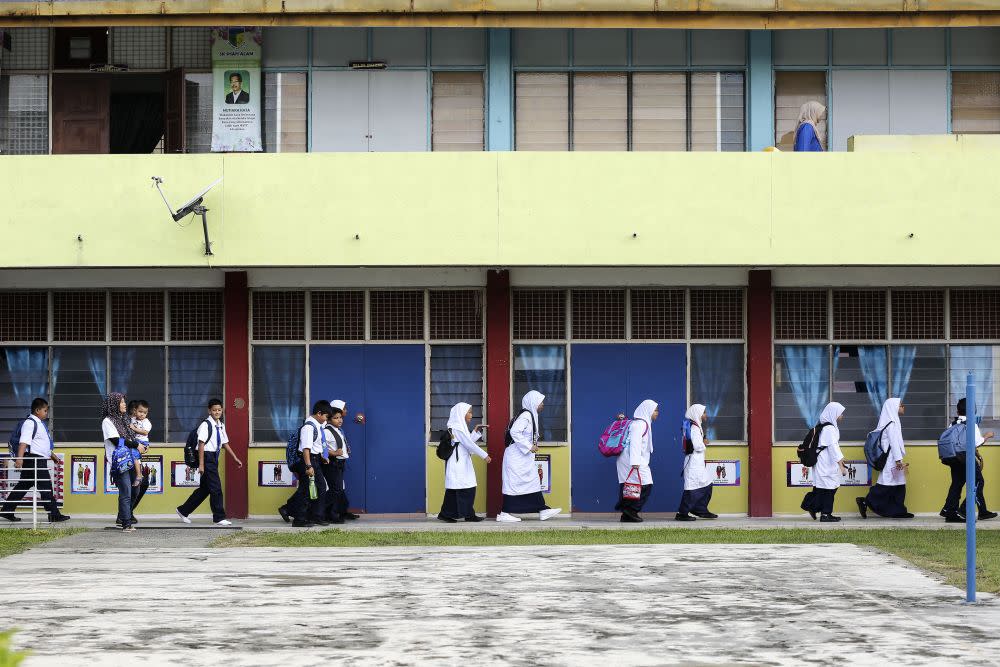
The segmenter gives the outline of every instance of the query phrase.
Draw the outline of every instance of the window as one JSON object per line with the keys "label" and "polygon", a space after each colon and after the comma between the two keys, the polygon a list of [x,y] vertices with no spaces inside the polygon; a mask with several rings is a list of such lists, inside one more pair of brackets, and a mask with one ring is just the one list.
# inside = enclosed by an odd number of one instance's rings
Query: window
{"label": "window", "polygon": [[432,102],[432,151],[484,151],[485,96],[483,76],[482,72],[434,72],[433,77]]}
{"label": "window", "polygon": [[49,397],[49,352],[47,347],[5,347],[0,354],[0,427],[3,433],[10,434],[17,422],[29,413],[31,401],[37,397]]}
{"label": "window", "polygon": [[968,373],[973,372],[976,393],[977,415],[982,417],[981,427],[984,431],[993,430],[1000,430],[1000,406],[997,395],[997,369],[1000,369],[1000,346],[982,345],[953,345],[949,347],[950,367],[950,397],[947,414],[953,417],[956,413],[955,407],[959,399],[965,397]]}
{"label": "window", "polygon": [[951,339],[1000,339],[1000,290],[974,289],[972,290],[951,290],[950,296],[951,324]]}
{"label": "window", "polygon": [[691,290],[691,337],[697,339],[743,339],[743,291],[738,289],[716,289],[714,290]]}
{"label": "window", "polygon": [[481,345],[433,345],[431,349],[430,372],[430,428],[429,441],[434,441],[446,427],[451,408],[459,402],[469,403],[473,409],[473,425],[483,422],[483,349]]}
{"label": "window", "polygon": [[889,397],[887,351],[885,346],[834,346],[833,401],[841,403],[846,408],[840,427],[841,441],[862,441],[877,422],[883,402]]}
{"label": "window", "polygon": [[637,73],[632,76],[632,150],[677,151],[687,151],[687,96],[686,75],[682,73]]}
{"label": "window", "polygon": [[513,307],[513,339],[518,340],[554,340],[566,338],[566,294],[561,290],[514,290],[512,299]]}
{"label": "window", "polygon": [[545,395],[545,411],[539,414],[539,424],[540,440],[544,442],[568,442],[566,351],[565,345],[515,345],[513,349],[514,355],[514,396],[519,397],[534,389]]}
{"label": "window", "polygon": [[173,27],[171,31],[171,66],[195,69],[210,69],[212,65],[211,60],[211,44],[210,27]]}
{"label": "window", "polygon": [[371,339],[376,340],[422,340],[424,336],[424,292],[415,290],[407,291],[374,291],[369,294],[370,305]]}
{"label": "window", "polygon": [[640,290],[632,289],[631,297],[632,338],[652,340],[681,339],[685,338],[685,290],[650,289]]}
{"label": "window", "polygon": [[48,306],[48,295],[44,292],[25,292],[0,292],[0,341],[47,341]]}
{"label": "window", "polygon": [[9,75],[0,75],[0,154],[47,154],[49,150],[48,113],[48,75],[25,74]]}
{"label": "window", "polygon": [[105,291],[77,292],[66,291],[53,293],[53,336],[55,341],[105,341],[106,337]]}
{"label": "window", "polygon": [[219,346],[174,346],[169,349],[169,379],[167,417],[168,441],[178,443],[185,442],[189,432],[195,428],[207,412],[208,401],[214,397],[224,401],[223,390],[223,348]]}
{"label": "window", "polygon": [[266,153],[307,152],[307,74],[303,72],[288,72],[278,73],[266,72],[264,76],[264,109],[263,128]]}
{"label": "window", "polygon": [[575,74],[572,79],[573,83],[573,110],[572,141],[573,151],[628,151],[628,78],[624,73],[608,74],[599,74]]}
{"label": "window", "polygon": [[364,293],[360,291],[317,291],[311,293],[311,304],[312,312],[311,323],[313,340],[363,340],[365,336],[364,325],[365,318],[364,311],[365,306]]}
{"label": "window", "polygon": [[774,363],[775,372],[774,383],[774,398],[775,442],[796,442],[801,440],[808,429],[815,425],[822,410],[829,401],[830,381],[830,348],[826,345],[807,346],[789,345],[775,346]]}
{"label": "window", "polygon": [[936,441],[944,427],[946,421],[948,398],[948,372],[944,345],[892,345],[890,349],[890,396],[900,397],[905,408],[905,414],[902,419],[904,440],[909,441]]}
{"label": "window", "polygon": [[150,419],[153,426],[151,441],[163,441],[165,437],[165,425],[167,421],[166,404],[166,348],[161,346],[118,346],[110,348],[109,374],[111,391],[116,391],[126,394],[129,400],[146,400],[150,406]]}
{"label": "window", "polygon": [[305,392],[305,348],[301,346],[253,346],[253,386],[252,418],[253,438],[254,442],[285,442],[292,432],[304,419],[306,409]]}
{"label": "window", "polygon": [[691,403],[700,403],[706,405],[708,417],[705,433],[709,440],[740,441],[745,440],[745,412],[744,389],[745,380],[744,349],[743,344],[693,344],[690,349]]}
{"label": "window", "polygon": [[11,44],[11,50],[0,49],[0,69],[5,71],[18,70],[47,70],[49,66],[49,28],[2,28],[3,32],[9,35]]}
{"label": "window", "polygon": [[951,112],[952,116],[952,132],[958,134],[966,133],[971,134],[996,133],[1000,132],[1000,72],[952,72]]}
{"label": "window", "polygon": [[912,340],[943,339],[945,334],[944,290],[893,290],[891,294],[892,320],[892,337],[898,340]]}
{"label": "window", "polygon": [[107,346],[86,347],[69,346],[53,348],[51,388],[52,392],[50,417],[53,423],[53,437],[58,442],[98,442],[102,441],[101,428],[101,410],[104,396],[108,393],[107,374]]}
{"label": "window", "polygon": [[219,341],[223,339],[224,306],[222,292],[204,290],[202,291],[178,291],[169,293],[170,315],[170,340],[175,341]]}
{"label": "window", "polygon": [[305,293],[296,291],[276,291],[272,292],[253,292],[252,336],[256,340],[300,340],[305,338],[304,325],[305,316],[304,305]]}
{"label": "window", "polygon": [[827,290],[776,290],[774,294],[775,324],[775,340],[824,340],[828,338],[828,327]]}
{"label": "window", "polygon": [[588,290],[572,290],[572,334],[575,339],[624,339],[626,319],[625,290],[612,290],[588,289]]}
{"label": "window", "polygon": [[133,292],[120,292],[116,291],[111,293],[111,328],[113,341],[162,341],[164,337],[164,295],[163,291]]}
{"label": "window", "polygon": [[744,75],[740,73],[711,72],[691,74],[691,113],[689,121],[689,143],[691,151],[743,151],[745,147],[744,126]]}
{"label": "window", "polygon": [[444,290],[429,292],[430,336],[431,340],[473,340],[483,338],[483,320],[482,293],[477,290]]}
{"label": "window", "polygon": [[112,53],[111,63],[118,65],[125,65],[131,69],[165,69],[167,65],[167,29],[163,27],[121,27],[117,26],[110,29],[110,41]]}
{"label": "window", "polygon": [[185,150],[189,153],[206,153],[211,152],[212,123],[212,112],[213,106],[212,95],[213,73],[186,73],[185,80],[186,145]]}
{"label": "window", "polygon": [[886,338],[886,292],[882,290],[835,290],[833,294],[833,310],[834,338],[844,340],[869,340]]}
{"label": "window", "polygon": [[[801,106],[810,101],[819,101],[824,107],[828,106],[826,90],[826,72],[776,71],[775,76],[775,145],[782,151],[792,151],[794,146],[794,138]],[[818,131],[821,143],[826,147],[826,131],[827,123],[825,118],[818,124]]]}
{"label": "window", "polygon": [[523,151],[564,151],[569,149],[569,78],[568,74],[550,73],[516,73],[515,78],[515,149]]}

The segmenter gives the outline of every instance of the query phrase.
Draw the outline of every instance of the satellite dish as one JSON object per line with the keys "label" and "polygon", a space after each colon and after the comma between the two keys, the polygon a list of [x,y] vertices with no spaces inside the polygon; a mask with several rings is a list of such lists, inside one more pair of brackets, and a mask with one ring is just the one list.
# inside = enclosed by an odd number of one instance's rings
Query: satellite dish
{"label": "satellite dish", "polygon": [[208,209],[202,205],[203,199],[206,194],[223,180],[222,176],[204,188],[174,212],[161,187],[163,179],[157,176],[152,176],[152,181],[159,192],[174,222],[178,222],[189,215],[193,214],[200,215],[202,219],[205,242],[205,256],[213,255],[209,238],[207,224],[207,215]]}

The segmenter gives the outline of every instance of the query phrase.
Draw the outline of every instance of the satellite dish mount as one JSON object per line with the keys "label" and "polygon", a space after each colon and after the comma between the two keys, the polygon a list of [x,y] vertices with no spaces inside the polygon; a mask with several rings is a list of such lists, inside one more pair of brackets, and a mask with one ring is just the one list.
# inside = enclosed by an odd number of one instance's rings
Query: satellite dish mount
{"label": "satellite dish mount", "polygon": [[213,256],[207,225],[207,213],[209,209],[203,205],[204,196],[214,187],[222,181],[221,177],[213,182],[174,212],[161,187],[164,179],[153,175],[152,180],[169,211],[173,220],[177,222],[192,214],[198,215],[202,218],[204,236],[205,256]]}

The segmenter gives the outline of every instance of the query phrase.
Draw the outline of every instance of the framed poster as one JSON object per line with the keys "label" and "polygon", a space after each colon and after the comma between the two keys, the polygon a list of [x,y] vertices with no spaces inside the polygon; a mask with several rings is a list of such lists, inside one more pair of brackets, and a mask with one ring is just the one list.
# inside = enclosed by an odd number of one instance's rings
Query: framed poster
{"label": "framed poster", "polygon": [[[866,461],[850,460],[845,460],[846,473],[842,475],[841,486],[854,486],[865,487],[871,485],[871,470]],[[814,481],[812,468],[807,468],[797,461],[787,461],[787,487],[812,487]]]}
{"label": "framed poster", "polygon": [[551,455],[535,455],[535,461],[538,471],[539,478],[541,485],[541,490],[545,495],[551,492]]}
{"label": "framed poster", "polygon": [[720,486],[735,486],[737,487],[741,485],[741,468],[740,461],[736,460],[706,460],[705,465],[713,485]]}
{"label": "framed poster", "polygon": [[71,456],[71,494],[95,494],[97,485],[97,455],[77,455],[75,454]]}
{"label": "framed poster", "polygon": [[260,461],[258,464],[258,487],[295,487],[298,483],[297,476],[291,471],[285,461]]}
{"label": "framed poster", "polygon": [[[0,456],[0,501],[4,501],[20,479],[20,472],[14,467],[14,463],[8,452],[4,451]],[[63,507],[64,495],[64,463],[65,455],[57,452],[58,463],[54,463],[50,460],[47,462],[53,485],[53,493],[59,507]],[[37,492],[31,488],[17,505],[18,508],[31,507]],[[37,500],[41,500],[39,495]]]}
{"label": "framed poster", "polygon": [[105,494],[111,494],[116,495],[118,494],[118,490],[112,479],[111,468],[111,462],[106,453],[105,455],[104,460],[104,477],[105,485],[104,490]]}
{"label": "framed poster", "polygon": [[141,461],[142,471],[144,475],[148,477],[149,484],[146,494],[163,494],[163,455],[144,455]]}
{"label": "framed poster", "polygon": [[184,461],[171,461],[171,487],[198,487],[200,484],[200,474],[197,469],[192,469],[187,466]]}

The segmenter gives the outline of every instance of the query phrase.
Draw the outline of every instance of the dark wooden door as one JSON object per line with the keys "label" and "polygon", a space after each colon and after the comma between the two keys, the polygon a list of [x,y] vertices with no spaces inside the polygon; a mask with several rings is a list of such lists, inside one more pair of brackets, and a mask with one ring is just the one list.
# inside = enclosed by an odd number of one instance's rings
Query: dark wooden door
{"label": "dark wooden door", "polygon": [[106,154],[110,152],[110,80],[107,76],[96,74],[54,74],[52,88],[52,154]]}
{"label": "dark wooden door", "polygon": [[166,73],[165,108],[165,129],[164,152],[169,153],[184,153],[186,144],[186,118],[185,114],[186,104],[186,85],[184,68],[176,68]]}

